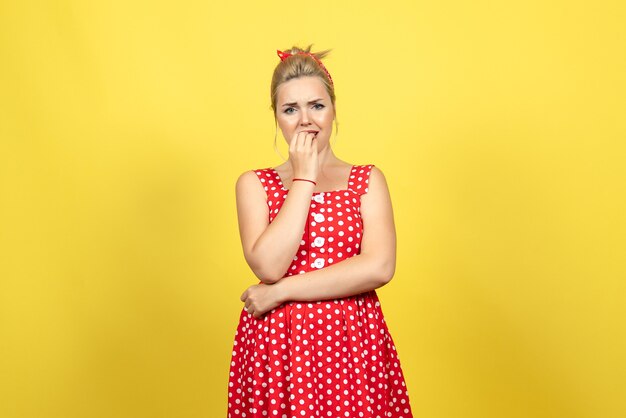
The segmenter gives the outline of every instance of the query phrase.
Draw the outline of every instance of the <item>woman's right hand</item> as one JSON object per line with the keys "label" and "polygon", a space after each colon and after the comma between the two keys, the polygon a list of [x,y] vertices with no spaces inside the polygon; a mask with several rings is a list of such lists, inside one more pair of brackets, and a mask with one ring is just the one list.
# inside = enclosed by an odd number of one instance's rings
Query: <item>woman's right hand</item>
{"label": "woman's right hand", "polygon": [[317,141],[314,133],[305,132],[301,131],[293,136],[289,146],[289,160],[292,166],[293,178],[304,178],[309,180],[316,181],[318,173],[318,156]]}

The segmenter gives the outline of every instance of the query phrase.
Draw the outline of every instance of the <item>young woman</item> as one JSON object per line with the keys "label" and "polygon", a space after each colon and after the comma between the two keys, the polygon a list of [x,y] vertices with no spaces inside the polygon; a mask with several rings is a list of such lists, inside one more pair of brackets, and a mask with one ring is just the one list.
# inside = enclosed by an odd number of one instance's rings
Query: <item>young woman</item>
{"label": "young woman", "polygon": [[311,53],[309,48],[294,47],[278,54],[281,60],[274,71],[271,86],[271,101],[276,121],[289,145],[289,159],[278,167],[245,171],[236,182],[236,193],[240,235],[245,259],[260,282],[247,288],[240,297],[244,303],[234,341],[228,388],[228,417],[381,417],[412,418],[404,375],[375,290],[389,282],[395,272],[396,240],[391,200],[383,173],[372,164],[354,165],[339,159],[331,149],[330,139],[336,115],[333,80],[321,61],[329,51]]}

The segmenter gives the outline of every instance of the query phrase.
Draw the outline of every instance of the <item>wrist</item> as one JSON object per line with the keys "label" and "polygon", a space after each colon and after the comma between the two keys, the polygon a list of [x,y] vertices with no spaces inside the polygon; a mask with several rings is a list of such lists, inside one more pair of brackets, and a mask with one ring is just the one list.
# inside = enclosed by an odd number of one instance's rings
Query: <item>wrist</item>
{"label": "wrist", "polygon": [[288,284],[286,287],[286,281],[284,278],[273,284],[274,289],[275,293],[275,297],[279,304],[285,303],[286,302],[290,300],[288,289]]}
{"label": "wrist", "polygon": [[317,175],[315,172],[303,170],[298,170],[293,172],[293,179],[297,178],[306,179],[314,181],[317,181]]}
{"label": "wrist", "polygon": [[317,185],[309,181],[303,181],[297,180],[294,178],[291,183],[290,189],[294,189],[292,188],[303,190],[308,192],[306,193],[312,193],[314,190],[316,186]]}
{"label": "wrist", "polygon": [[314,186],[316,185],[316,181],[306,177],[294,177],[292,180],[292,184],[296,182],[305,182],[313,185]]}

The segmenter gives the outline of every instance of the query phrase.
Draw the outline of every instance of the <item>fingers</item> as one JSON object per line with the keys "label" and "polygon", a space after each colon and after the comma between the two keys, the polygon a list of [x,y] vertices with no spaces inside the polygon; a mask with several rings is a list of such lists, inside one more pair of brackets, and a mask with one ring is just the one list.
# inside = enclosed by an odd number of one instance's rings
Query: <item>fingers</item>
{"label": "fingers", "polygon": [[258,310],[256,309],[252,306],[244,306],[244,308],[243,309],[249,314],[256,318],[258,318],[263,314]]}
{"label": "fingers", "polygon": [[313,133],[307,133],[304,136],[302,145],[302,149],[307,151],[311,150],[314,142],[316,142],[315,139],[315,134]]}
{"label": "fingers", "polygon": [[313,180],[315,180],[317,176],[317,157],[318,151],[314,133],[304,132],[300,132],[295,135],[290,144],[290,160],[294,176],[295,177],[304,177]]}
{"label": "fingers", "polygon": [[313,142],[314,144],[315,135],[314,133],[306,132],[299,132],[293,137],[290,143],[290,152],[299,151],[303,151],[311,149]]}
{"label": "fingers", "polygon": [[253,306],[252,298],[249,297],[249,291],[250,287],[243,292],[243,293],[240,298],[241,301],[245,304],[243,309],[248,313],[253,315],[254,317],[255,310]]}
{"label": "fingers", "polygon": [[259,319],[268,310],[267,305],[267,285],[257,284],[249,287],[244,291],[240,298],[240,300],[244,302],[243,310],[254,317]]}

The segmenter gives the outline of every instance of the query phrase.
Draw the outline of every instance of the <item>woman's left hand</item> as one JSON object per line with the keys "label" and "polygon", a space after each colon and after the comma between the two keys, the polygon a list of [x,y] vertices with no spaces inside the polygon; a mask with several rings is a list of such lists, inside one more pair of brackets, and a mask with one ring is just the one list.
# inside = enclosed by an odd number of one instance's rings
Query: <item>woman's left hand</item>
{"label": "woman's left hand", "polygon": [[271,284],[260,283],[249,287],[244,291],[240,298],[241,301],[245,303],[244,309],[250,314],[257,318],[261,317],[262,315],[280,305],[283,301],[280,296],[279,286],[277,286],[279,282]]}

